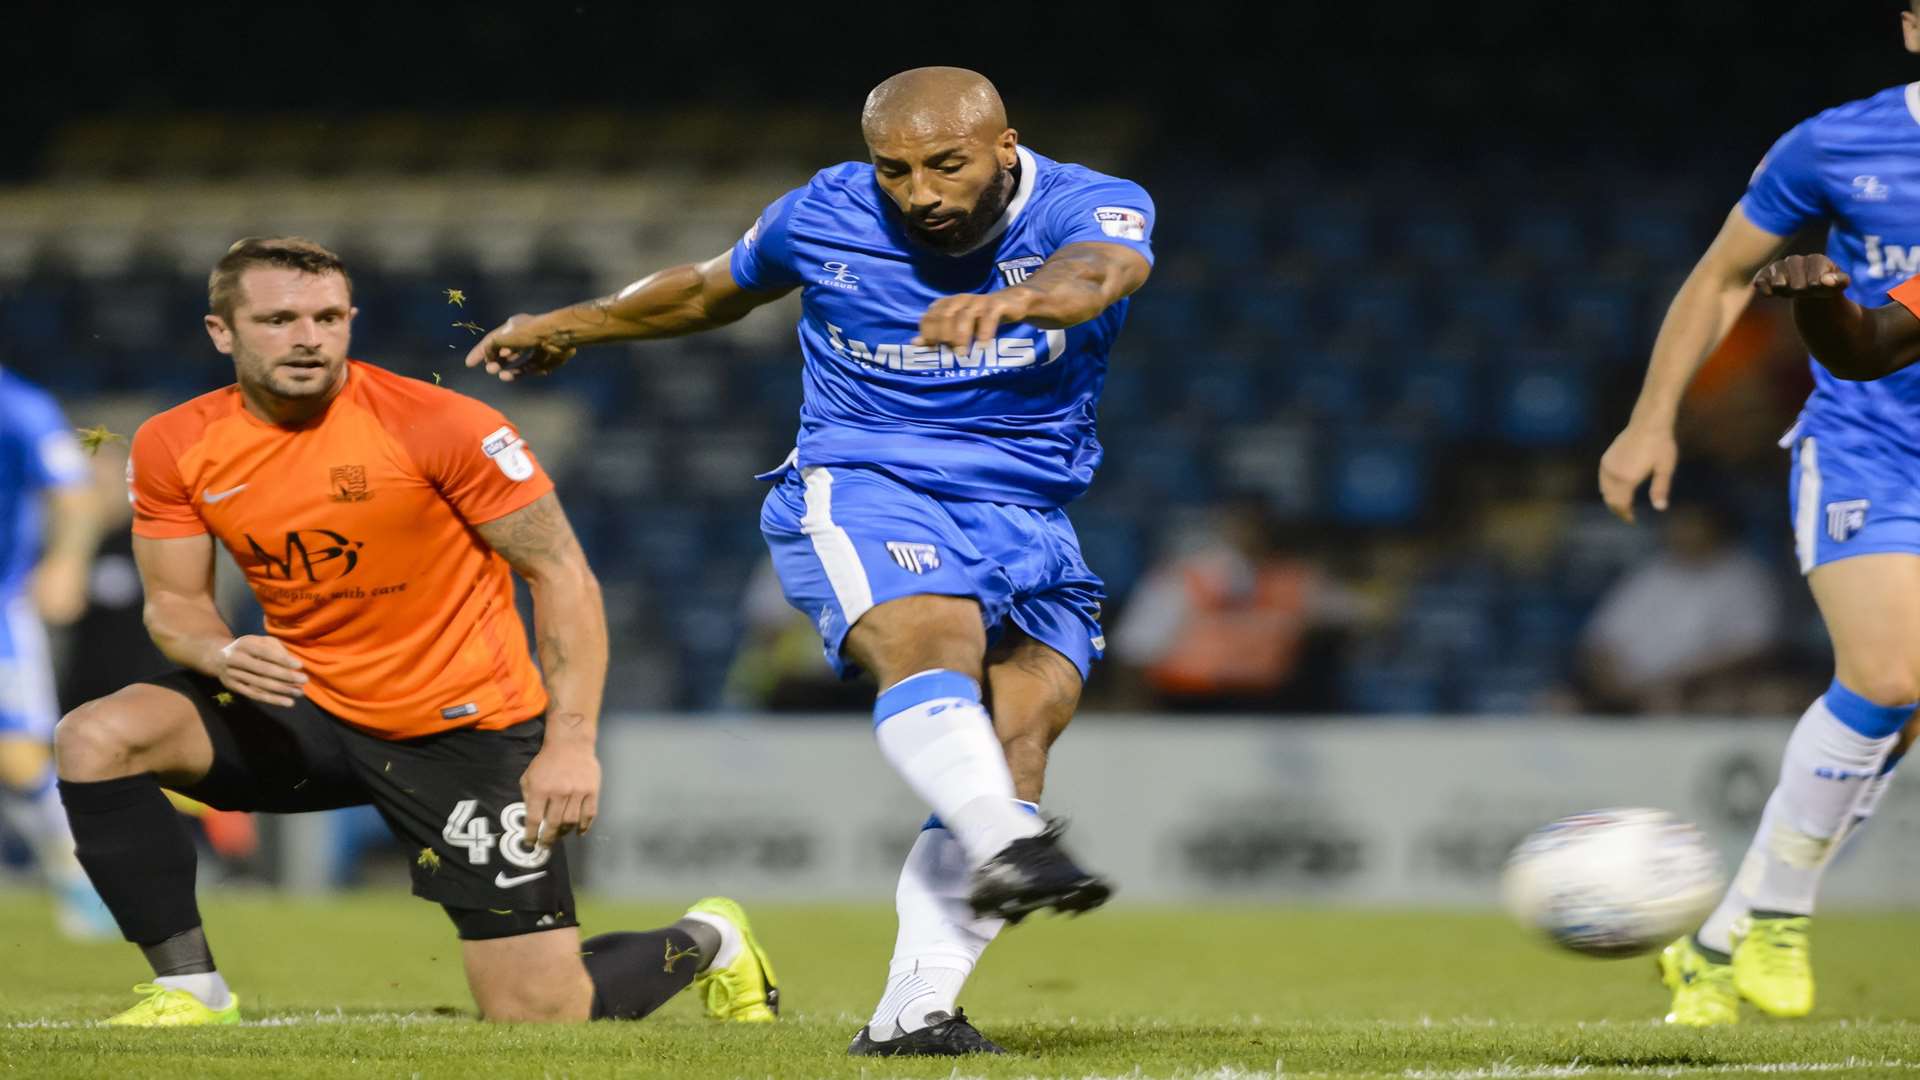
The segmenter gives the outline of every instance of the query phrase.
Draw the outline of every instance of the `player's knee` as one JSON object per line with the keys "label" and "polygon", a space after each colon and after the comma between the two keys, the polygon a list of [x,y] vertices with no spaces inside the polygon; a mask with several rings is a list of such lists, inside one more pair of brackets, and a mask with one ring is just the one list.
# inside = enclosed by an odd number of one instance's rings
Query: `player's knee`
{"label": "player's knee", "polygon": [[66,714],[55,728],[54,749],[58,773],[62,779],[82,781],[108,779],[131,774],[136,748],[131,737],[132,726],[112,697],[86,703]]}

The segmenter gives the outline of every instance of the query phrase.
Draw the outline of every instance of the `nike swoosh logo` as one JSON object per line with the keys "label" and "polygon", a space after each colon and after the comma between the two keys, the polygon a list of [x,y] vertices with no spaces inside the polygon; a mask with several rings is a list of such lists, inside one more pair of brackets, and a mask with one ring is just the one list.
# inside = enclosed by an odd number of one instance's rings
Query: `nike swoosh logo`
{"label": "nike swoosh logo", "polygon": [[203,502],[210,504],[217,503],[237,494],[249,485],[242,484],[232,488],[218,493],[210,492],[203,493]]}
{"label": "nike swoosh logo", "polygon": [[510,877],[503,871],[497,872],[494,882],[497,888],[509,888],[530,882],[545,876],[549,872],[542,870],[537,872]]}

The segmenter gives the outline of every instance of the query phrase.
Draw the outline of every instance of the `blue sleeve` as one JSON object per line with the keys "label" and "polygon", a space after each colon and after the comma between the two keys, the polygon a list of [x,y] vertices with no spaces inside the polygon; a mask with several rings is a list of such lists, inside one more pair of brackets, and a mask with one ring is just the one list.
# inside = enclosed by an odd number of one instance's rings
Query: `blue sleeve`
{"label": "blue sleeve", "polygon": [[1827,219],[1830,211],[1819,168],[1819,151],[1814,136],[1812,119],[1796,126],[1777,141],[1756,169],[1740,205],[1750,221],[1765,231],[1781,236],[1791,235],[1810,223]]}
{"label": "blue sleeve", "polygon": [[1151,264],[1154,258],[1151,243],[1155,214],[1154,204],[1143,187],[1130,181],[1102,176],[1089,183],[1078,186],[1049,201],[1046,210],[1044,236],[1053,249],[1080,242],[1114,243],[1139,252]]}
{"label": "blue sleeve", "polygon": [[806,187],[788,193],[768,206],[755,223],[733,247],[730,262],[731,273],[737,285],[748,291],[769,291],[797,286],[804,283],[794,265],[789,232],[790,217],[795,206],[806,194]]}
{"label": "blue sleeve", "polygon": [[73,432],[53,399],[37,391],[16,391],[0,399],[0,410],[5,414],[0,425],[8,429],[10,439],[16,440],[25,467],[24,478],[32,490],[80,485],[88,480],[88,465]]}

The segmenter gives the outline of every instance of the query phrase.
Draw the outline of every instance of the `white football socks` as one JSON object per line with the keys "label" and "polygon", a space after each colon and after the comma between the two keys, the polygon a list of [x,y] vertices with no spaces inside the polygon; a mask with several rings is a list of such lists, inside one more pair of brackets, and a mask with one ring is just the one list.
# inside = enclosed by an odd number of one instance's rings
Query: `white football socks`
{"label": "white football socks", "polygon": [[934,669],[913,675],[882,692],[875,705],[876,738],[883,755],[956,837],[973,867],[986,862],[1014,840],[1040,834],[1044,825],[1014,799],[1013,778],[974,679],[950,670]]}
{"label": "white football socks", "polygon": [[[931,1013],[955,1014],[959,993],[984,951],[1004,926],[1004,919],[975,917],[967,901],[970,884],[970,867],[964,851],[948,830],[930,822],[917,838],[904,863],[896,894],[899,929],[886,987],[869,1024],[870,1037],[882,1041],[928,1026]],[[1018,803],[1027,814],[1038,810],[1029,803]]]}
{"label": "white football socks", "polygon": [[1883,766],[1899,732],[1914,711],[1914,705],[1880,706],[1856,694],[1836,681],[1801,717],[1786,747],[1779,781],[1766,805],[1758,831],[1725,898],[1699,930],[1698,942],[1710,949],[1731,953],[1734,924],[1754,910],[1812,915],[1820,880],[1836,849],[1858,820],[1870,815],[1884,784]]}
{"label": "white football socks", "polygon": [[162,986],[188,991],[205,1006],[216,1011],[226,1008],[231,1002],[230,991],[222,976],[216,971],[203,973],[155,977],[154,982]]}

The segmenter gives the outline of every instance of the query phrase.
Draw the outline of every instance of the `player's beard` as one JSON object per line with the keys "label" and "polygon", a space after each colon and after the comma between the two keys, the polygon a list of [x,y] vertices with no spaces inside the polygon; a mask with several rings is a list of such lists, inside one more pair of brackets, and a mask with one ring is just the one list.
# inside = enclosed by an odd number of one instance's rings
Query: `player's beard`
{"label": "player's beard", "polygon": [[316,351],[297,350],[282,356],[269,358],[255,354],[244,357],[237,366],[241,380],[254,390],[287,401],[308,401],[329,396],[336,390],[343,374],[344,360]]}
{"label": "player's beard", "polygon": [[936,232],[927,232],[910,216],[905,221],[908,233],[919,243],[942,252],[964,252],[977,245],[998,220],[1011,202],[1017,183],[1012,170],[1002,169],[983,192],[973,208],[952,226]]}

